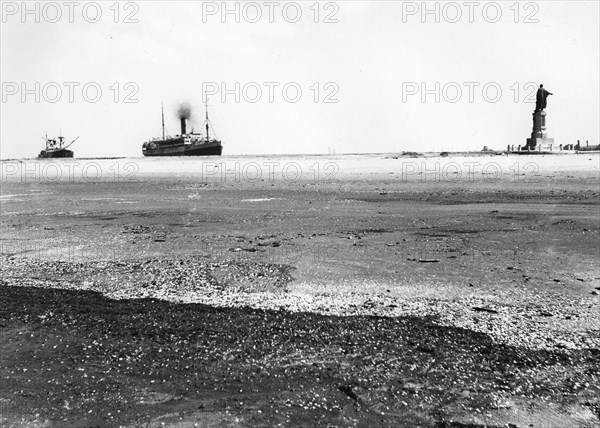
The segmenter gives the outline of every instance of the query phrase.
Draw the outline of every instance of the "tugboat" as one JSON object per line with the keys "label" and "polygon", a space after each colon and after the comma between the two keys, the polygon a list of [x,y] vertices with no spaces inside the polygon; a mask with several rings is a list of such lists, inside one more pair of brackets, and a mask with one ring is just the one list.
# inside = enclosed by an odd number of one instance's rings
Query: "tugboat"
{"label": "tugboat", "polygon": [[41,138],[45,140],[46,146],[45,150],[42,150],[38,156],[38,158],[74,158],[74,152],[67,149],[70,146],[80,137],[75,138],[71,143],[64,147],[64,137],[60,136],[55,139],[50,139],[46,136]]}
{"label": "tugboat", "polygon": [[155,138],[144,143],[142,147],[143,156],[209,156],[214,155],[219,157],[222,153],[222,146],[221,142],[215,138],[210,138],[209,133],[209,124],[211,129],[212,127],[208,117],[208,110],[206,104],[205,123],[205,135],[193,132],[186,133],[186,122],[191,116],[191,109],[188,104],[181,105],[178,111],[181,127],[181,134],[174,136],[165,136],[164,111],[161,103],[162,123],[162,138]]}

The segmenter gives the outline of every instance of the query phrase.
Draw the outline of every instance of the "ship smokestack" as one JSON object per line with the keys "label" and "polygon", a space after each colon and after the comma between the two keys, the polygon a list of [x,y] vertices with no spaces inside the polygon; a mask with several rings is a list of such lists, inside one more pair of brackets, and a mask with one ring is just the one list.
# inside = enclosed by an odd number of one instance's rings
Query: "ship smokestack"
{"label": "ship smokestack", "polygon": [[181,104],[180,105],[178,109],[177,114],[180,120],[181,126],[181,135],[187,134],[186,133],[186,120],[190,118],[191,116],[191,107],[189,103],[185,102]]}

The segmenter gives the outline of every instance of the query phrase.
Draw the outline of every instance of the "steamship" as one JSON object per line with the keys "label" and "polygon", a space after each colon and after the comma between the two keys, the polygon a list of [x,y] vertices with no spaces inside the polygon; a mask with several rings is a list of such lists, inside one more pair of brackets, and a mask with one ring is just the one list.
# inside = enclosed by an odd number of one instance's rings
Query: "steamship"
{"label": "steamship", "polygon": [[209,133],[209,124],[211,125],[208,116],[208,109],[206,109],[205,128],[205,135],[193,132],[186,133],[186,123],[189,116],[189,107],[186,114],[182,114],[180,108],[180,114],[181,134],[173,136],[165,136],[164,111],[161,104],[162,122],[162,138],[155,138],[142,144],[142,151],[144,156],[208,156],[212,155],[219,156],[222,154],[222,146],[221,142],[215,138],[210,138]]}
{"label": "steamship", "polygon": [[79,137],[76,138],[70,143],[66,146],[64,146],[64,137],[60,136],[55,139],[50,139],[46,136],[41,138],[45,139],[46,148],[39,153],[38,158],[73,158],[75,153],[71,150],[68,150],[68,147],[74,143]]}

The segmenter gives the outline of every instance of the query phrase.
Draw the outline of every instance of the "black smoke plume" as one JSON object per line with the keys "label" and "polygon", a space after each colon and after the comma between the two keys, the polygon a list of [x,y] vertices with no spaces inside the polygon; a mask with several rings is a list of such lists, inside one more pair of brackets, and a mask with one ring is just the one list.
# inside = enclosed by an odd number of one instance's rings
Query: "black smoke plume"
{"label": "black smoke plume", "polygon": [[179,119],[190,119],[192,111],[190,104],[186,102],[184,102],[180,104],[178,108],[177,113]]}

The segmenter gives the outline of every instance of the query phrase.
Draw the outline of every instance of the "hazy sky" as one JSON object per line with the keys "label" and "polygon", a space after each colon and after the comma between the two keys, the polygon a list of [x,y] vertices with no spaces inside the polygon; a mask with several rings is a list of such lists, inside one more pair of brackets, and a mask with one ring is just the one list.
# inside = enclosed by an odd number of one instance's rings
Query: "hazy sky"
{"label": "hazy sky", "polygon": [[41,136],[63,134],[68,140],[81,136],[73,146],[76,157],[103,156],[141,156],[141,143],[161,133],[160,105],[164,102],[167,131],[178,134],[177,105],[185,100],[193,106],[195,117],[190,125],[199,128],[203,122],[203,89],[210,89],[209,112],[218,137],[224,142],[224,154],[327,153],[329,146],[338,153],[482,149],[484,145],[500,149],[524,143],[531,131],[533,103],[524,101],[540,82],[554,95],[548,99],[547,130],[560,144],[574,143],[578,139],[598,144],[600,111],[599,80],[599,2],[553,1],[527,2],[428,2],[424,11],[421,2],[227,2],[121,2],[114,8],[113,2],[27,3],[25,12],[20,2],[2,2],[1,47],[1,158],[35,157],[43,147]]}

